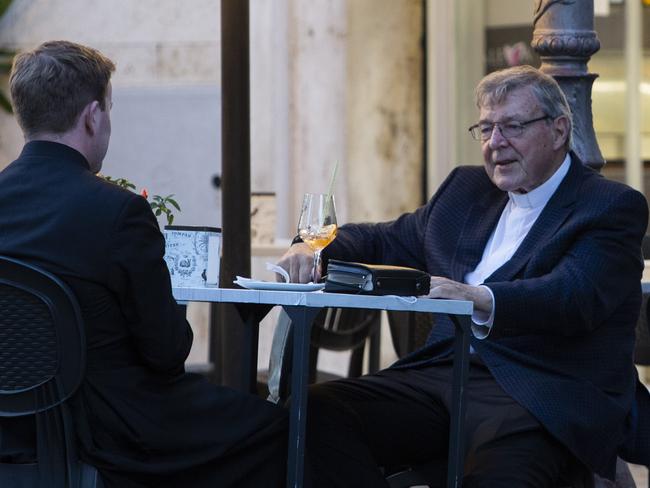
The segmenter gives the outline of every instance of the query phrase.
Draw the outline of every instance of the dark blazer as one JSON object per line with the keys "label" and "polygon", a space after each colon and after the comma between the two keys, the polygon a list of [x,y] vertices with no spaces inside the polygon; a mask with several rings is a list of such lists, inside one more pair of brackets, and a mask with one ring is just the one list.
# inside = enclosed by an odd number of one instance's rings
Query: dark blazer
{"label": "dark blazer", "polygon": [[[608,180],[584,166],[573,155],[570,170],[511,259],[493,273],[485,282],[495,296],[494,329],[486,340],[471,339],[471,343],[503,389],[525,408],[595,472],[612,478],[617,450],[629,434],[629,417],[637,379],[632,355],[641,297],[640,282],[643,266],[640,243],[646,230],[648,211],[644,196],[628,187]],[[475,268],[507,201],[507,194],[494,186],[481,166],[455,168],[428,204],[389,223],[342,226],[337,238],[323,254],[329,258],[410,266],[458,281]],[[453,324],[445,317],[439,317],[424,348],[397,362],[394,368],[432,362],[452,354]]]}
{"label": "dark blazer", "polygon": [[[285,411],[261,399],[211,385],[200,376],[184,373],[184,363],[192,344],[192,333],[182,310],[172,298],[169,274],[163,260],[164,240],[146,199],[93,175],[84,157],[69,146],[43,141],[27,143],[20,157],[0,173],[0,252],[44,267],[68,283],[79,300],[87,332],[87,375],[72,403],[83,458],[101,468],[103,476],[117,486],[135,486],[135,479],[143,483],[136,486],[256,486],[269,480],[255,479],[264,469],[245,474],[255,462],[237,464],[237,455],[248,449],[254,459],[256,442],[278,447],[273,439],[286,428]],[[275,480],[272,476],[270,484],[281,483],[282,463]]]}

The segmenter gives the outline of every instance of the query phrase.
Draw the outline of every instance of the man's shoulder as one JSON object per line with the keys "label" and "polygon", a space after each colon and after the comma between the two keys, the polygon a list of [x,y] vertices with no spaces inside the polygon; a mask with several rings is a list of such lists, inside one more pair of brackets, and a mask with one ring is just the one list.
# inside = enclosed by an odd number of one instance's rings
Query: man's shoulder
{"label": "man's shoulder", "polygon": [[637,215],[641,218],[648,213],[648,204],[644,195],[640,192],[624,183],[610,179],[590,168],[583,166],[581,182],[576,190],[576,200],[580,208],[590,214],[608,213],[616,209]]}
{"label": "man's shoulder", "polygon": [[496,188],[488,176],[484,166],[482,165],[462,165],[453,169],[449,175],[448,180],[449,184],[453,186],[458,185],[466,189],[489,188]]}
{"label": "man's shoulder", "polygon": [[123,200],[137,197],[138,195],[131,191],[122,187],[115,183],[108,180],[100,175],[93,175],[92,173],[87,175],[88,182],[93,186],[95,190],[100,192],[105,196],[119,200]]}
{"label": "man's shoulder", "polygon": [[457,177],[472,179],[478,182],[485,182],[490,183],[490,180],[485,169],[484,165],[461,165],[454,168],[450,173],[450,177]]}
{"label": "man's shoulder", "polygon": [[484,165],[480,164],[481,165],[461,165],[457,166],[452,170],[451,174],[464,174],[487,177],[487,173],[486,173]]}
{"label": "man's shoulder", "polygon": [[640,198],[645,198],[641,192],[622,182],[611,179],[591,168],[583,165],[583,175],[582,182],[578,192],[584,195],[591,194],[595,196],[600,196],[600,199],[611,198],[617,198],[625,194],[632,196],[633,195]]}
{"label": "man's shoulder", "polygon": [[87,186],[87,191],[88,197],[94,200],[103,206],[108,210],[114,212],[121,212],[125,207],[136,204],[141,200],[146,201],[143,197],[127,189],[121,187],[116,184],[106,180],[98,175],[87,174],[84,179]]}

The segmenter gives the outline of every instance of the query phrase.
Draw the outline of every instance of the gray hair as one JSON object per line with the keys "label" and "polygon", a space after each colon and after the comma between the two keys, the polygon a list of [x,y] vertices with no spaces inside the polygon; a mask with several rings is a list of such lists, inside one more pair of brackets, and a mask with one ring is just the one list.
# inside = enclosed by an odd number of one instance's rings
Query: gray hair
{"label": "gray hair", "polygon": [[477,86],[475,91],[477,107],[481,108],[500,104],[504,102],[509,94],[518,89],[530,87],[541,108],[546,115],[554,118],[565,115],[569,124],[569,131],[565,146],[568,151],[571,147],[573,126],[572,114],[567,100],[559,85],[554,78],[529,65],[522,65],[493,72],[485,76]]}

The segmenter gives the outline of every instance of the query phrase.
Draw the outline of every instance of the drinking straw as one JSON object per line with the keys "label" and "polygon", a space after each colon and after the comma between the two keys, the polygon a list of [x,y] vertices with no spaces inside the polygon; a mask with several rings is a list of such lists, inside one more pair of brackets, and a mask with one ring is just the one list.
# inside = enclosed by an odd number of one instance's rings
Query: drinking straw
{"label": "drinking straw", "polygon": [[337,174],[339,165],[339,160],[337,159],[333,170],[329,184],[328,190],[327,194],[328,198],[332,195]]}
{"label": "drinking straw", "polygon": [[328,191],[326,195],[326,204],[327,206],[331,205],[334,186],[338,170],[339,165],[339,161],[338,158],[335,162],[335,164],[330,180],[328,188]]}

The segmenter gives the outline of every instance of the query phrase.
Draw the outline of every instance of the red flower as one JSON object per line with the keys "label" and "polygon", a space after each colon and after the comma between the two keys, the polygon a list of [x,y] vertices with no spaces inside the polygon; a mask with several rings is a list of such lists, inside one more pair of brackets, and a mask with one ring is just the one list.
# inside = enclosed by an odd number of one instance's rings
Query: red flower
{"label": "red flower", "polygon": [[141,196],[142,196],[146,199],[148,199],[148,193],[146,189],[144,187],[141,192]]}

